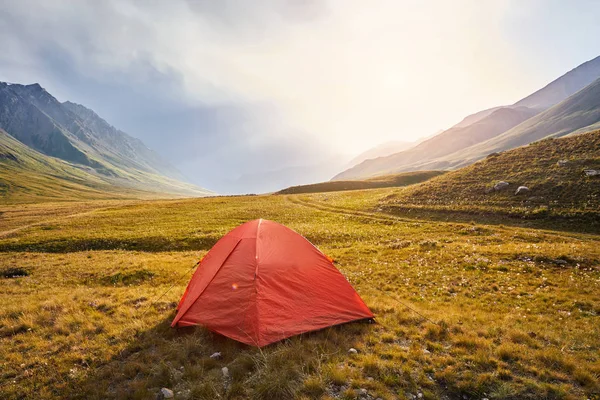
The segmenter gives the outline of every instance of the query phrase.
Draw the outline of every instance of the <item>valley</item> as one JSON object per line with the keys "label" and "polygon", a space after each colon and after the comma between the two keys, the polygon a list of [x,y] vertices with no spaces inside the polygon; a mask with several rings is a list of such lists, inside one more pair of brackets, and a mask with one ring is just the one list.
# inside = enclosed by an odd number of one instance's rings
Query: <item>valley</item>
{"label": "valley", "polygon": [[[154,398],[161,387],[171,387],[179,398],[359,398],[363,388],[371,398],[454,397],[525,398],[579,398],[600,393],[599,377],[600,234],[579,233],[548,223],[543,227],[532,226],[528,220],[517,219],[505,224],[488,224],[484,215],[467,222],[446,214],[444,220],[430,218],[427,213],[388,213],[380,207],[409,187],[311,194],[222,197],[200,199],[80,203],[78,215],[53,216],[62,206],[50,203],[33,206],[1,206],[1,219],[12,231],[0,237],[1,293],[0,337],[3,363],[3,393],[6,398],[34,397],[111,398]],[[257,218],[273,219],[299,232],[332,258],[376,315],[376,324],[353,323],[295,337],[260,349],[244,346],[199,327],[175,330],[169,327],[177,303],[198,259],[222,236],[238,224]],[[220,368],[227,366],[231,379],[224,380]],[[220,361],[209,358],[215,351],[224,354]],[[358,349],[357,355],[346,354],[349,347]],[[11,276],[13,269],[27,276]]]}
{"label": "valley", "polygon": [[598,48],[600,2],[377,2],[366,7],[362,2],[211,2],[174,0],[167,2],[46,2],[22,0],[4,3],[0,15],[0,361],[0,400],[49,399],[213,400],[217,399],[296,400],[600,400],[600,58]]}

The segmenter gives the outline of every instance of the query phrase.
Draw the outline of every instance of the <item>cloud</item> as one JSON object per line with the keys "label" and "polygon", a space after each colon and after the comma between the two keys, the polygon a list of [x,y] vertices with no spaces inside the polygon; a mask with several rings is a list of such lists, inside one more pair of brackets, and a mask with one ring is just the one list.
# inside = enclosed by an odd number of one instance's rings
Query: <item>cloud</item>
{"label": "cloud", "polygon": [[[534,18],[546,3],[533,1],[525,5],[517,1],[485,2],[467,0],[445,1],[381,1],[370,3],[348,0],[317,1],[283,0],[262,1],[206,0],[140,1],[136,0],[64,1],[0,0],[0,79],[24,82],[39,81],[62,100],[68,99],[88,105],[116,126],[139,137],[180,166],[188,176],[217,163],[221,169],[213,179],[235,179],[240,175],[308,163],[321,163],[339,153],[359,153],[367,147],[390,140],[411,140],[458,122],[466,113],[515,101],[540,84],[533,77],[548,82],[556,72],[532,74],[543,62],[529,63],[512,32],[519,31],[524,39],[528,31],[545,25]],[[568,36],[568,29],[553,26],[556,35]],[[560,16],[560,6],[554,3],[548,8]]]}

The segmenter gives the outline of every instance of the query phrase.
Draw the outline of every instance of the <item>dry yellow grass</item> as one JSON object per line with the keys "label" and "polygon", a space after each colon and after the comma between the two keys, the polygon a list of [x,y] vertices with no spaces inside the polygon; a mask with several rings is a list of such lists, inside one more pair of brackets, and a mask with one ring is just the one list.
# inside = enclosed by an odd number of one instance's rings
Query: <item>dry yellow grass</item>
{"label": "dry yellow grass", "polygon": [[[484,220],[472,223],[432,220],[420,216],[390,215],[375,211],[393,189],[294,196],[260,196],[118,203],[80,203],[69,209],[50,204],[11,209],[4,207],[0,231],[26,226],[0,238],[0,271],[19,268],[29,276],[0,278],[0,391],[3,398],[155,398],[161,386],[173,389],[177,398],[359,398],[363,388],[372,399],[412,398],[420,393],[425,398],[580,398],[600,396],[600,235],[516,226],[486,224]],[[300,232],[331,257],[376,314],[377,324],[354,323],[296,337],[261,349],[244,346],[200,328],[175,330],[168,327],[191,272],[190,267],[229,229],[253,218],[273,219]],[[219,361],[208,357],[218,350],[224,355]],[[221,367],[229,368],[230,379],[223,379]],[[358,348],[358,355],[348,355],[349,347]],[[403,306],[415,308],[426,319]],[[74,210],[78,215],[64,219]]]}

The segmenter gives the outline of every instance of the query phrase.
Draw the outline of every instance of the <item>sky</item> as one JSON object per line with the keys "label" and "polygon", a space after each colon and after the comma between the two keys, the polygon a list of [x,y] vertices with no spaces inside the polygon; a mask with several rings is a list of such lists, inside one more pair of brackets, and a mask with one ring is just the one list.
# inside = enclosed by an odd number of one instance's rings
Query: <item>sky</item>
{"label": "sky", "polygon": [[578,65],[600,54],[600,2],[589,0],[406,1],[228,0],[105,0],[55,1],[0,0],[0,80],[25,84],[37,82],[62,101],[69,100],[90,107],[110,123],[145,142],[181,170],[190,181],[222,193],[250,191],[261,183],[326,179],[340,171],[349,159],[377,144],[395,140],[411,141],[449,127],[469,114],[490,107],[514,103]]}

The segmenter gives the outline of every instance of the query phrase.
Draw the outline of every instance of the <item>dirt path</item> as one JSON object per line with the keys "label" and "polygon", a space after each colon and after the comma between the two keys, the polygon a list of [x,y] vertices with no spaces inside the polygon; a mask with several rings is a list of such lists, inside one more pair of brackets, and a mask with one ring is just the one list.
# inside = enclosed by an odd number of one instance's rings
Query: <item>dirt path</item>
{"label": "dirt path", "polygon": [[82,212],[72,213],[74,214],[69,214],[58,217],[48,219],[37,222],[24,225],[8,230],[0,232],[0,238],[6,237],[16,233],[22,230],[30,228],[60,221],[73,218],[79,217],[91,214],[97,211],[102,211],[107,210],[119,207],[112,207],[102,207],[96,208]]}
{"label": "dirt path", "polygon": [[366,218],[381,222],[413,222],[416,220],[405,218],[397,217],[390,215],[380,214],[372,212],[361,211],[332,206],[304,199],[295,196],[287,195],[286,200],[291,202],[291,203],[323,211],[330,212],[353,217],[362,218]]}

